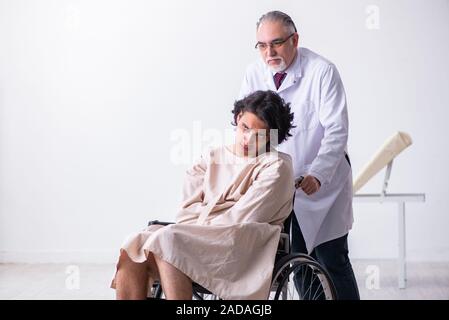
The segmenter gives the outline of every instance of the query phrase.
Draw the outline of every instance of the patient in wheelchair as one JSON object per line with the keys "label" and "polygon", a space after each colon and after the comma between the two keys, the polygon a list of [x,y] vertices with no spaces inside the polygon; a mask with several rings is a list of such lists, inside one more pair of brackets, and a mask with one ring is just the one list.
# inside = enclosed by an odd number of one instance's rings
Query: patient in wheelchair
{"label": "patient in wheelchair", "polygon": [[275,150],[275,146],[289,137],[293,119],[289,104],[272,91],[257,91],[243,99],[235,102],[233,110],[233,125],[237,127],[234,144],[212,149],[201,157],[186,173],[183,191],[183,199],[176,217],[176,223],[168,225],[151,225],[145,229],[129,236],[122,245],[115,275],[111,287],[116,289],[116,299],[146,299],[151,291],[153,281],[159,280],[166,299],[192,299],[192,281],[197,283],[222,299],[266,299],[269,293],[274,262],[282,226],[292,209],[292,201],[295,190],[291,157]]}

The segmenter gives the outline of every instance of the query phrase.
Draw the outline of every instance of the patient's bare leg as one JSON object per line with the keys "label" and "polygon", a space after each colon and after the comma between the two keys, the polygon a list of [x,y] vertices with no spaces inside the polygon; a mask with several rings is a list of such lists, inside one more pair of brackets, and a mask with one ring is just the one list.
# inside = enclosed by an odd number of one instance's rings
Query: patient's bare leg
{"label": "patient's bare leg", "polygon": [[155,255],[154,254],[154,258],[156,262],[158,269],[163,291],[167,299],[172,300],[188,300],[192,299],[192,283],[191,279],[174,266],[166,262]]}
{"label": "patient's bare leg", "polygon": [[115,277],[116,285],[116,298],[120,300],[142,300],[147,299],[149,270],[148,261],[141,263],[135,263],[130,259],[125,250],[122,250],[120,257],[120,264]]}

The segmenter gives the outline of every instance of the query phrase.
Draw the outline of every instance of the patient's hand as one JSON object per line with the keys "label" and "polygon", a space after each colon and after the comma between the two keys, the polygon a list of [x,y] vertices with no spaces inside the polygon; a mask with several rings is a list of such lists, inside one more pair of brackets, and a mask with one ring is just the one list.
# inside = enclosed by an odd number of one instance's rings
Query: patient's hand
{"label": "patient's hand", "polygon": [[311,195],[318,191],[321,185],[320,181],[316,178],[315,177],[310,175],[306,175],[299,186],[307,195]]}

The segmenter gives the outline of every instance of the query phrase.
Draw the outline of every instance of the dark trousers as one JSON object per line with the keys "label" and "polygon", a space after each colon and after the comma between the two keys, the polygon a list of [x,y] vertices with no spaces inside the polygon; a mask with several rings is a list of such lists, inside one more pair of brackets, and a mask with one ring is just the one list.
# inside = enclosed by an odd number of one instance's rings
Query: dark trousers
{"label": "dark trousers", "polygon": [[[347,300],[359,300],[360,298],[358,289],[354,273],[349,259],[348,252],[347,234],[341,237],[321,244],[314,248],[314,249],[310,255],[324,267],[329,274],[333,282],[337,292],[337,298]],[[307,254],[307,250],[303,236],[295,215],[293,213],[292,222],[292,251]],[[299,281],[295,278],[297,289]]]}

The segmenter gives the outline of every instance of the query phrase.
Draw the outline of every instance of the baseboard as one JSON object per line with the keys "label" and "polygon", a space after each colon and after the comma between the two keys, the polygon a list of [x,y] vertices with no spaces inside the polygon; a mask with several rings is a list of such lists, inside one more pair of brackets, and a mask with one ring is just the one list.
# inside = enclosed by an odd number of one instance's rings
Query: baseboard
{"label": "baseboard", "polygon": [[28,263],[32,264],[39,263],[60,263],[69,264],[88,263],[99,264],[116,263],[119,253],[118,251],[99,251],[95,252],[93,251],[89,252],[81,251],[42,251],[38,252],[34,251],[27,252],[7,251],[0,251],[0,263]]}
{"label": "baseboard", "polygon": [[[101,264],[114,263],[116,262],[120,251],[116,250],[109,251],[42,251],[38,252],[34,251],[25,252],[9,251],[0,251],[0,263],[52,263],[75,264],[86,263]],[[434,252],[426,252],[426,254],[419,254],[416,252],[412,252],[415,254],[408,254],[406,260],[409,262],[449,262],[449,253],[445,250],[437,250]],[[398,259],[394,256],[376,256],[354,255],[350,255],[350,258],[356,260],[387,260]]]}
{"label": "baseboard", "polygon": [[[407,249],[406,254],[406,261],[415,262],[449,262],[449,247],[435,247],[431,250],[419,249]],[[376,255],[362,254],[358,253],[352,255],[350,250],[350,259],[362,260],[379,259],[379,260],[392,259],[398,259],[398,256],[389,254],[387,255]]]}

